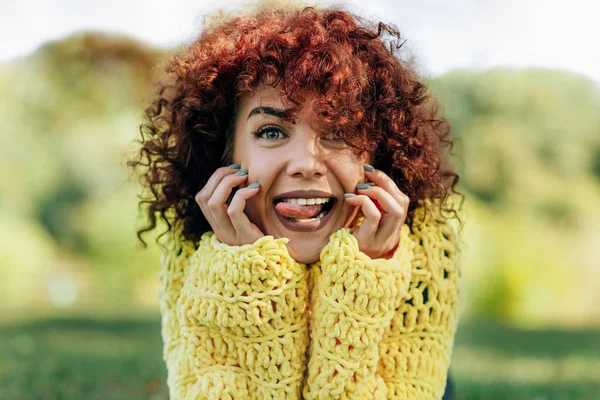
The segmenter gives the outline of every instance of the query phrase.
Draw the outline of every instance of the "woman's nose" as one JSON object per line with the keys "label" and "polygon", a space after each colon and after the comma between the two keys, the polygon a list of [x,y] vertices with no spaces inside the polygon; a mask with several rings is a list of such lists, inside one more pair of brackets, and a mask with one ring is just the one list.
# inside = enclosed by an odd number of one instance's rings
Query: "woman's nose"
{"label": "woman's nose", "polygon": [[312,178],[315,176],[325,176],[327,168],[325,162],[326,154],[320,146],[317,139],[313,139],[302,143],[298,143],[290,149],[290,153],[288,155],[288,174],[291,176],[303,177],[307,179]]}

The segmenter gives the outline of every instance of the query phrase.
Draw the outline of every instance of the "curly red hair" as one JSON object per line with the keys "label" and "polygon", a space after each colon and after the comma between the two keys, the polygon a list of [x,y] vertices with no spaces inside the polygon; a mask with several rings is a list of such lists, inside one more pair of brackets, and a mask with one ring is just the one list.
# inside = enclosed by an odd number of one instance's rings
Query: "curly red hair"
{"label": "curly red hair", "polygon": [[[453,146],[448,122],[438,115],[438,104],[411,65],[396,55],[401,46],[400,34],[394,26],[366,21],[348,11],[307,7],[303,9],[274,9],[231,18],[224,18],[204,30],[198,39],[170,60],[166,69],[172,81],[162,84],[156,97],[146,111],[147,120],[141,127],[141,147],[136,159],[128,162],[138,173],[148,193],[141,197],[140,207],[147,206],[148,224],[137,232],[143,244],[142,234],[156,228],[158,216],[170,227],[175,220],[182,220],[184,238],[197,242],[202,234],[211,228],[193,199],[216,169],[230,163],[233,145],[233,122],[238,100],[261,84],[279,88],[292,113],[304,106],[303,94],[310,93],[318,99],[314,104],[322,129],[338,133],[357,151],[368,151],[373,165],[387,174],[411,200],[406,223],[411,225],[415,209],[426,199],[439,200],[439,207],[443,208],[450,191],[461,194],[454,189],[460,178],[444,161],[441,149]],[[456,209],[444,209],[458,218]]]}

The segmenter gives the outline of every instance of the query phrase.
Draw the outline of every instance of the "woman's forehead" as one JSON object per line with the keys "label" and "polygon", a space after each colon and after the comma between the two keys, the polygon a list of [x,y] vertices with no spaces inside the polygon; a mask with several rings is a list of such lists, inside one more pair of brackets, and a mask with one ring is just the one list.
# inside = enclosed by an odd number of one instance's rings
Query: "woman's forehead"
{"label": "woman's forehead", "polygon": [[269,106],[281,109],[285,108],[281,90],[274,87],[259,86],[252,92],[241,97],[240,102],[240,109],[250,109],[259,106]]}
{"label": "woman's forehead", "polygon": [[[285,113],[293,107],[286,101],[285,96],[281,89],[275,87],[259,86],[252,92],[241,97],[239,103],[239,117],[248,118],[252,115],[259,113],[269,114],[284,119],[293,116]],[[303,96],[303,103],[299,112],[293,114],[295,118],[299,117],[311,108],[306,106],[311,104],[317,97],[308,93]]]}

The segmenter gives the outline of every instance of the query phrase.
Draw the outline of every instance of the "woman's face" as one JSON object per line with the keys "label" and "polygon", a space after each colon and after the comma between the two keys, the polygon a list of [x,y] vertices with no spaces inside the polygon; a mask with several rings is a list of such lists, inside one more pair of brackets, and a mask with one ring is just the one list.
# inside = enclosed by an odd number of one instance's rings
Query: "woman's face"
{"label": "woman's face", "polygon": [[305,110],[294,116],[294,122],[282,120],[281,113],[286,109],[276,88],[259,88],[255,93],[242,99],[236,117],[235,142],[233,154],[233,161],[249,171],[246,185],[257,182],[261,184],[258,193],[247,201],[245,211],[249,218],[264,234],[289,238],[288,249],[292,258],[301,263],[311,263],[319,260],[320,252],[328,242],[330,235],[341,228],[350,226],[358,212],[358,208],[345,204],[343,193],[355,193],[356,184],[365,182],[363,163],[369,162],[367,158],[359,159],[343,141],[323,136],[311,126],[317,126]]}

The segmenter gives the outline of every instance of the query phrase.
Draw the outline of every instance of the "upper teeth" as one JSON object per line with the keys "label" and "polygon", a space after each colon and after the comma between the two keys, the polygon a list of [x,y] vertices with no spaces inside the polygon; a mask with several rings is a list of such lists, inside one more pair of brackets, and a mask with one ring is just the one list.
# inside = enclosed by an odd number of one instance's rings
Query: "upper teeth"
{"label": "upper teeth", "polygon": [[331,199],[329,198],[286,198],[281,201],[286,202],[294,204],[303,205],[308,205],[323,204],[329,201]]}

